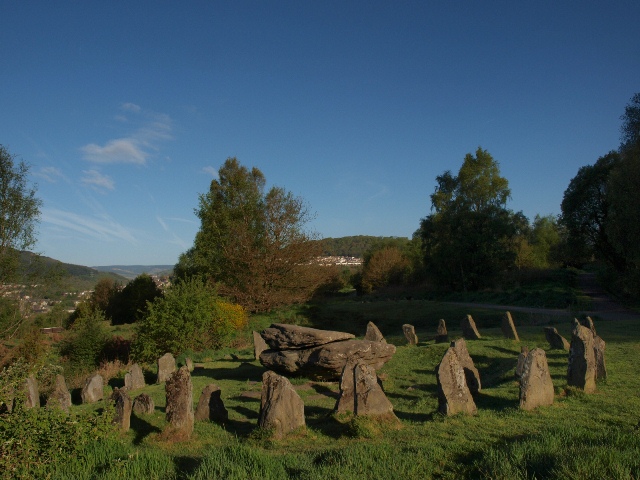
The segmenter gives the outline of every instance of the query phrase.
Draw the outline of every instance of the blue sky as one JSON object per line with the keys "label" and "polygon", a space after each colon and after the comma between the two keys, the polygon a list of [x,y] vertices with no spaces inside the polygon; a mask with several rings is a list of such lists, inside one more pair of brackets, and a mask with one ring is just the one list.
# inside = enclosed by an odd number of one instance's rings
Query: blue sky
{"label": "blue sky", "polygon": [[192,244],[200,223],[192,211],[227,157],[234,156],[244,165],[261,168],[269,185],[279,185],[305,198],[317,218],[308,226],[326,238],[352,235],[411,236],[429,210],[436,176],[449,169],[456,173],[465,155],[481,146],[497,160],[513,194],[508,206],[529,216],[559,214],[563,191],[580,168],[619,146],[620,117],[633,94],[640,91],[640,2],[535,2],[317,1],[65,2],[0,0],[0,143],[29,164],[43,204],[37,251],[63,261],[85,265],[134,264],[173,264]]}

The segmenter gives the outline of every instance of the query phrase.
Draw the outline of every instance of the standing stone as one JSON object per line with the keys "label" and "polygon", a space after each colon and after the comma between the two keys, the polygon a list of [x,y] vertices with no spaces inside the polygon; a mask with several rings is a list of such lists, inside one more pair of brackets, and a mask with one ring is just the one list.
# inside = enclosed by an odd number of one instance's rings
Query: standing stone
{"label": "standing stone", "polygon": [[146,385],[142,369],[136,362],[130,367],[129,372],[125,375],[124,380],[125,388],[129,391],[144,388]]}
{"label": "standing stone", "polygon": [[189,438],[193,430],[194,420],[193,399],[191,375],[185,365],[171,375],[165,384],[166,400],[166,419],[170,426],[169,430],[172,435],[176,436],[180,439],[185,439]]}
{"label": "standing stone", "polygon": [[481,389],[481,383],[479,373],[472,359],[469,354],[466,344],[466,342],[462,337],[450,343],[450,345],[455,351],[458,361],[464,372],[467,386],[472,394],[477,394]]}
{"label": "standing stone", "polygon": [[190,357],[185,357],[185,365],[189,371],[189,372],[193,372],[194,370],[194,366],[193,362]]}
{"label": "standing stone", "polygon": [[595,391],[596,387],[595,381],[596,377],[596,369],[593,334],[589,329],[578,324],[576,324],[572,333],[572,337],[569,354],[569,361],[567,375],[567,381],[568,385],[577,387],[584,390],[587,394]]}
{"label": "standing stone", "polygon": [[524,371],[525,362],[529,352],[529,348],[526,346],[522,346],[521,351],[518,357],[515,373],[515,377],[519,379],[523,377],[522,376]]}
{"label": "standing stone", "polygon": [[26,409],[35,408],[39,408],[40,404],[39,393],[37,380],[33,376],[29,376],[25,381],[25,402],[24,404]]}
{"label": "standing stone", "polygon": [[82,403],[85,404],[95,403],[103,399],[104,381],[101,375],[96,373],[87,379],[82,389],[81,394]]}
{"label": "standing stone", "polygon": [[475,322],[470,314],[465,316],[461,322],[461,328],[463,335],[466,339],[475,340],[480,339],[481,336],[477,329]]}
{"label": "standing stone", "polygon": [[549,405],[553,404],[554,398],[554,389],[548,365],[545,351],[540,348],[535,348],[528,353],[525,361],[522,376],[520,382],[520,408],[526,410],[532,410],[539,406]]}
{"label": "standing stone", "polygon": [[580,323],[584,326],[590,329],[595,337],[597,335],[596,332],[595,325],[593,321],[590,316],[586,316],[586,318],[581,322]]}
{"label": "standing stone", "polygon": [[558,333],[557,329],[553,327],[544,327],[545,338],[549,343],[551,348],[554,349],[566,350],[567,352],[570,348],[570,345],[568,341]]}
{"label": "standing stone", "polygon": [[67,387],[65,379],[63,375],[57,374],[53,391],[47,401],[47,408],[59,408],[66,412],[68,412],[71,405],[71,395]]}
{"label": "standing stone", "polygon": [[417,345],[418,343],[418,338],[415,332],[415,329],[413,325],[408,324],[404,324],[402,327],[404,335],[409,345]]}
{"label": "standing stone", "polygon": [[386,340],[378,328],[374,323],[370,321],[367,325],[366,333],[364,339],[366,340],[378,342],[386,343]]}
{"label": "standing stone", "polygon": [[194,416],[195,420],[200,421],[208,420],[220,423],[226,423],[228,420],[228,412],[221,398],[221,390],[216,384],[209,384],[202,391]]}
{"label": "standing stone", "polygon": [[155,405],[153,399],[148,394],[142,393],[135,397],[133,404],[133,410],[136,414],[141,415],[148,415],[154,413]]}
{"label": "standing stone", "polygon": [[375,370],[371,366],[363,364],[356,364],[354,368],[355,402],[355,415],[360,416],[382,416],[395,418],[393,411],[393,406],[384,393],[379,383]]}
{"label": "standing stone", "polygon": [[171,353],[167,353],[161,357],[157,361],[158,370],[157,379],[157,383],[166,382],[176,370],[176,364],[175,359]]}
{"label": "standing stone", "polygon": [[606,345],[604,340],[600,337],[594,334],[594,353],[596,368],[596,380],[606,379],[607,375],[605,359],[605,349]]}
{"label": "standing stone", "polygon": [[466,382],[464,370],[459,362],[454,347],[448,348],[436,370],[437,383],[438,387],[438,393],[439,413],[449,416],[459,413],[474,415],[478,412]]}
{"label": "standing stone", "polygon": [[350,412],[355,412],[355,392],[354,369],[358,361],[350,358],[345,365],[342,372],[340,383],[340,393],[335,406],[335,411],[340,414]]}
{"label": "standing stone", "polygon": [[519,342],[519,338],[511,315],[508,310],[503,317],[501,324],[501,328],[503,335],[507,338],[513,339]]}
{"label": "standing stone", "polygon": [[259,333],[255,331],[253,331],[254,352],[256,360],[259,360],[261,353],[270,348]]}
{"label": "standing stone", "polygon": [[445,343],[449,342],[449,339],[445,321],[444,319],[440,319],[438,323],[438,327],[437,327],[435,339],[435,343]]}
{"label": "standing stone", "polygon": [[110,398],[115,402],[115,415],[112,423],[118,426],[120,430],[125,432],[129,430],[132,408],[132,401],[125,389],[115,388]]}
{"label": "standing stone", "polygon": [[258,427],[265,429],[274,429],[274,438],[281,438],[288,433],[301,427],[305,427],[304,405],[302,400],[294,389],[288,379],[271,371],[263,373],[262,382],[261,404],[258,421]]}

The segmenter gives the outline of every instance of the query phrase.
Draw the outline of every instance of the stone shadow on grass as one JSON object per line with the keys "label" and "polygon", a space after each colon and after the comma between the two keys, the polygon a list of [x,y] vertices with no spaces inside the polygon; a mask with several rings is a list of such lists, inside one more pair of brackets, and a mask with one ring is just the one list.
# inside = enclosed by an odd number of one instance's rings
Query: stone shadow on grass
{"label": "stone shadow on grass", "polygon": [[506,409],[518,408],[519,404],[519,399],[517,395],[512,399],[508,399],[500,397],[496,397],[488,395],[481,390],[481,391],[474,395],[473,398],[478,410],[485,410],[502,411]]}
{"label": "stone shadow on grass", "polygon": [[152,433],[160,433],[162,430],[148,422],[141,417],[132,412],[130,419],[130,428],[135,432],[135,436],[133,440],[133,445],[140,445],[144,439],[146,437]]}
{"label": "stone shadow on grass", "polygon": [[262,382],[262,374],[266,371],[264,367],[245,362],[244,362],[235,368],[204,368],[195,370],[191,373],[193,377],[210,377],[213,381],[218,380],[253,380],[258,382]]}
{"label": "stone shadow on grass", "polygon": [[419,412],[405,412],[398,410],[394,409],[394,413],[398,419],[411,422],[422,423],[429,422],[433,420],[436,412],[429,413]]}
{"label": "stone shadow on grass", "polygon": [[198,469],[201,463],[202,463],[202,459],[194,457],[184,456],[176,456],[173,460],[178,474],[178,478],[188,478],[194,474]]}
{"label": "stone shadow on grass", "polygon": [[256,411],[243,406],[237,405],[235,406],[228,407],[228,408],[233,410],[240,414],[245,416],[248,419],[257,419],[259,415]]}

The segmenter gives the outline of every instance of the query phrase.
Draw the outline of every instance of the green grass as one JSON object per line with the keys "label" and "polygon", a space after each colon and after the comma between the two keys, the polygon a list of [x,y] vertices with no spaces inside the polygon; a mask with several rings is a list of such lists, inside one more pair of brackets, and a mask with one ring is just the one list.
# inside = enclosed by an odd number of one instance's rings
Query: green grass
{"label": "green grass", "polygon": [[[374,321],[390,343],[397,345],[397,353],[379,372],[401,425],[387,424],[372,420],[333,416],[338,383],[312,381],[301,377],[291,381],[304,401],[307,429],[277,442],[256,431],[263,368],[253,357],[252,346],[193,355],[197,367],[192,376],[195,405],[204,386],[211,382],[220,386],[230,422],[223,426],[207,422],[197,422],[191,441],[172,444],[159,436],[166,424],[164,385],[150,385],[132,395],[144,392],[152,396],[157,408],[152,416],[132,417],[131,430],[119,438],[93,442],[78,457],[66,458],[52,466],[50,478],[283,479],[493,478],[497,479],[566,478],[640,478],[640,431],[635,428],[640,419],[640,379],[635,372],[640,354],[640,323],[631,321],[604,321],[594,317],[599,335],[607,341],[606,357],[609,376],[591,396],[566,388],[567,352],[549,349],[541,329],[551,321],[561,334],[570,339],[571,318],[512,314],[522,342],[503,339],[498,325],[503,312],[459,307],[421,300],[360,302],[347,300],[301,307],[252,319],[251,329],[259,330],[273,321],[290,321],[320,328],[348,331],[362,337],[368,321]],[[483,339],[466,342],[481,376],[482,390],[477,397],[478,416],[443,417],[437,413],[435,369],[448,345],[433,343],[438,318],[446,319],[451,339],[459,336],[459,320],[468,312],[475,318]],[[521,345],[545,348],[556,392],[555,404],[528,413],[518,409],[518,386],[513,373]],[[420,342],[417,346],[406,346],[401,327],[404,322],[415,325]],[[71,407],[79,412],[96,408],[87,405]]]}

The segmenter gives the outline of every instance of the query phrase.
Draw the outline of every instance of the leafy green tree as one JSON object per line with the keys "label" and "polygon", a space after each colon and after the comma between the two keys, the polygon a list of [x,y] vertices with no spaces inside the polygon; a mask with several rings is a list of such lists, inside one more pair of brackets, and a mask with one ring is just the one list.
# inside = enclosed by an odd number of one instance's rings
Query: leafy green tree
{"label": "leafy green tree", "polygon": [[455,289],[476,289],[494,284],[502,272],[514,266],[516,258],[518,236],[529,223],[522,213],[514,213],[505,207],[510,195],[507,179],[500,175],[499,165],[486,150],[478,148],[475,156],[467,153],[457,176],[448,171],[436,178],[437,186],[431,197],[433,213],[422,220],[419,232],[424,253],[424,267],[428,275],[440,284],[445,284]]}
{"label": "leafy green tree", "polygon": [[228,296],[251,311],[265,311],[281,305],[303,301],[309,298],[322,281],[322,277],[317,270],[310,276],[310,264],[321,252],[321,244],[315,240],[315,236],[304,229],[311,216],[304,201],[279,187],[273,187],[265,192],[265,176],[255,167],[250,170],[243,166],[234,158],[229,158],[219,170],[217,179],[212,181],[208,192],[199,196],[199,208],[195,211],[202,223],[191,249],[181,256],[175,270],[176,277],[181,278],[197,275],[215,282],[221,295]]}
{"label": "leafy green tree", "polygon": [[621,151],[624,152],[633,149],[637,151],[640,146],[640,93],[636,93],[631,99],[625,108],[625,112],[621,117],[622,122],[621,129]]}
{"label": "leafy green tree", "polygon": [[163,297],[159,297],[149,304],[147,313],[136,326],[136,334],[132,347],[132,357],[142,361],[151,361],[168,352],[178,355],[188,349],[199,351],[210,348],[217,348],[223,345],[228,336],[238,324],[237,313],[233,313],[233,309],[226,308],[225,303],[217,295],[215,291],[199,278],[193,277],[183,281],[179,281],[167,289]]}
{"label": "leafy green tree", "polygon": [[580,264],[595,256],[608,262],[618,271],[625,271],[625,258],[616,251],[609,238],[607,231],[608,227],[610,202],[608,186],[609,174],[621,163],[621,157],[618,152],[612,151],[600,158],[595,164],[581,167],[565,191],[561,207],[562,213],[560,221],[567,231],[568,250],[573,252],[569,263]]}
{"label": "leafy green tree", "polygon": [[12,279],[18,270],[21,250],[27,250],[35,246],[36,240],[36,229],[42,203],[36,196],[36,188],[28,185],[29,166],[22,161],[15,163],[16,157],[7,150],[4,146],[0,145],[0,284]]}
{"label": "leafy green tree", "polygon": [[[112,288],[105,311],[108,318],[110,318],[113,325],[129,324],[137,321],[145,314],[148,302],[152,301],[156,298],[162,296],[162,292],[151,277],[147,274],[141,274],[129,282],[122,290],[118,291],[115,285]],[[108,291],[98,293],[99,297],[95,298],[96,305],[101,304],[107,299]],[[103,290],[107,290],[106,283]]]}
{"label": "leafy green tree", "polygon": [[92,309],[88,303],[82,303],[77,316],[66,339],[63,342],[61,346],[61,353],[69,359],[70,364],[74,370],[79,371],[88,370],[98,365],[102,359],[103,353],[109,337],[106,328],[107,322],[103,311]]}

